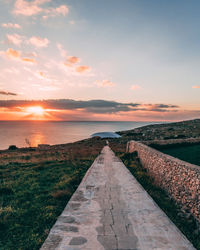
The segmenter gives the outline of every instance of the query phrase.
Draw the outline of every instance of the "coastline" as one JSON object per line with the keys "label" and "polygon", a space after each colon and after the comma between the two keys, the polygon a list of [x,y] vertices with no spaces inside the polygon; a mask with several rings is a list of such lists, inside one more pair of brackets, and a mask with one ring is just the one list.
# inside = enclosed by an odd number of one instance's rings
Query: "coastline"
{"label": "coastline", "polygon": [[[38,249],[42,245],[55,221],[63,210],[71,196],[76,189],[87,171],[106,143],[106,139],[101,139],[97,137],[83,140],[71,143],[51,145],[48,149],[30,148],[21,148],[14,150],[0,150],[0,174],[3,178],[3,183],[0,192],[3,198],[0,223],[0,248],[3,250],[12,249],[14,246],[24,250],[26,246],[30,249]],[[175,140],[185,133],[186,137],[185,139],[199,136],[199,128],[200,120],[187,121],[187,122],[168,124],[152,125],[119,132],[122,137],[115,139],[109,139],[109,144],[112,149],[120,158],[125,160],[127,168],[133,172],[135,171],[134,164],[138,170],[138,177],[143,181],[143,176],[148,174],[139,164],[137,157],[130,161],[127,161],[126,147],[127,141],[134,140],[153,141],[171,137]],[[155,198],[157,202],[164,199],[162,195],[163,191],[161,190],[159,195],[152,179],[146,181],[150,188],[149,190],[150,194],[155,188]],[[169,206],[173,215],[174,211],[175,205],[170,205],[172,201],[165,195],[165,201],[162,208],[167,211]],[[192,227],[195,224],[186,218],[181,225],[186,228]],[[191,232],[188,237],[191,237]],[[179,227],[179,220],[177,222]]]}

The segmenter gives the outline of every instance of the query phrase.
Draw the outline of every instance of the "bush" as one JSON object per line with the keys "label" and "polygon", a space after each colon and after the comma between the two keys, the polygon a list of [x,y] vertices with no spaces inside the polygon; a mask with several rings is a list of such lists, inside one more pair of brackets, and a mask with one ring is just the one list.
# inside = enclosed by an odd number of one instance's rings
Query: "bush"
{"label": "bush", "polygon": [[15,145],[10,145],[8,149],[9,150],[15,150],[19,148]]}

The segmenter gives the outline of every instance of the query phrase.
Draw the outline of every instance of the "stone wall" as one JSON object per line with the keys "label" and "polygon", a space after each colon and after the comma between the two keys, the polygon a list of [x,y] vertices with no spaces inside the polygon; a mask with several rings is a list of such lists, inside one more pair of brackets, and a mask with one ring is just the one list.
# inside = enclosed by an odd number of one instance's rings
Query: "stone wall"
{"label": "stone wall", "polygon": [[137,151],[141,162],[143,166],[147,169],[149,173],[155,180],[156,184],[165,189],[168,193],[177,203],[181,205],[184,211],[189,212],[200,222],[200,167],[180,160],[171,156],[162,153],[141,143],[134,141],[130,141],[127,145],[127,152]]}

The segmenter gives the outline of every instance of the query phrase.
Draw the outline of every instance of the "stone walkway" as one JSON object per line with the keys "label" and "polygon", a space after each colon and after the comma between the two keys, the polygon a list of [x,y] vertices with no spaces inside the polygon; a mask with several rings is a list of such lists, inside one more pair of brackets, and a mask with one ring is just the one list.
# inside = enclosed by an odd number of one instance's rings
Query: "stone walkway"
{"label": "stone walkway", "polygon": [[85,250],[134,250],[138,249],[145,250],[159,249],[172,250],[189,250],[195,249],[191,244],[169,219],[144,190],[119,159],[115,155],[108,146],[105,146],[88,171],[77,190],[51,230],[49,235],[41,249],[56,250],[76,250],[80,249]]}

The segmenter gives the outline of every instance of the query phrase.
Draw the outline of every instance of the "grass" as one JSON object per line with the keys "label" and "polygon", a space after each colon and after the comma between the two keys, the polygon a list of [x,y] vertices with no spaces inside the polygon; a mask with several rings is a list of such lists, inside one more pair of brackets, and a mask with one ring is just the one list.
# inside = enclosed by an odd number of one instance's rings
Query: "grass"
{"label": "grass", "polygon": [[30,250],[39,249],[57,218],[63,210],[71,196],[76,189],[86,172],[91,165],[94,157],[77,159],[62,161],[49,161],[37,163],[22,163],[12,162],[6,165],[0,166],[0,250],[9,250],[13,249],[24,250]]}
{"label": "grass", "polygon": [[131,153],[122,154],[124,153],[118,153],[118,155],[122,160],[125,164],[131,173],[135,176],[138,181],[144,188],[159,206],[168,216],[174,223],[192,243],[198,250],[200,250],[200,230],[199,226],[195,220],[190,214],[186,214],[182,211],[180,206],[176,204],[176,202],[171,198],[168,195],[165,191],[156,185],[153,178],[149,176],[147,170],[142,167],[137,156],[137,152],[135,152],[130,154]]}
{"label": "grass", "polygon": [[164,153],[180,159],[193,164],[198,165],[200,166],[200,144],[194,144],[192,145],[170,145],[166,147],[159,146],[155,146],[153,147]]}
{"label": "grass", "polygon": [[[86,172],[102,148],[105,144],[105,140],[93,139],[80,142],[53,147],[51,150],[30,152],[21,150],[13,152],[1,152],[0,165],[0,249],[3,250],[36,250],[40,248],[57,218],[63,210],[71,196],[76,189]],[[114,139],[116,140],[109,140],[111,148],[121,157],[127,167],[143,186],[156,202],[166,213],[188,238],[192,242],[196,248],[200,250],[200,236],[197,225],[192,217],[187,218],[173,200],[161,189],[154,184],[153,180],[139,163],[137,156],[133,154],[124,154],[126,146],[126,140]]]}

